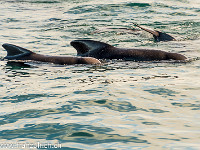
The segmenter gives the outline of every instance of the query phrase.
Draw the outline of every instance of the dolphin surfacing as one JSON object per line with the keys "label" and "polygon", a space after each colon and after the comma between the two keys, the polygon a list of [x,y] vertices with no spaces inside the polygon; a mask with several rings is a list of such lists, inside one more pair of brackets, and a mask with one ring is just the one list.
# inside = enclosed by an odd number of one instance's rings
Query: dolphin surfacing
{"label": "dolphin surfacing", "polygon": [[58,64],[66,64],[70,65],[75,64],[101,64],[101,62],[97,59],[90,57],[82,57],[64,56],[56,56],[44,55],[38,54],[24,48],[11,44],[3,44],[2,46],[7,52],[7,56],[3,58],[5,59],[12,60],[31,60],[35,61],[48,62]]}
{"label": "dolphin surfacing", "polygon": [[134,25],[147,32],[153,35],[154,39],[156,42],[165,41],[175,41],[176,39],[170,35],[166,33],[159,31],[155,30],[151,30],[143,27],[135,23],[133,23]]}
{"label": "dolphin surfacing", "polygon": [[75,40],[70,43],[77,51],[77,55],[84,57],[93,57],[99,59],[119,59],[126,60],[141,61],[145,61],[164,60],[183,60],[187,59],[186,57],[180,54],[176,53],[172,53],[159,50],[141,49],[131,48],[133,49],[119,48],[115,47],[110,45],[109,44],[97,41],[89,40]]}

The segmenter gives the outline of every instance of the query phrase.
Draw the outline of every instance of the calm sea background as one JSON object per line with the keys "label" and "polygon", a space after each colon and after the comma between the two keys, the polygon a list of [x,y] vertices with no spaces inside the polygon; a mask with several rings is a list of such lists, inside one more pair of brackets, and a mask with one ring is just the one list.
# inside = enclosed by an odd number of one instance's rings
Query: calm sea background
{"label": "calm sea background", "polygon": [[[144,150],[148,149],[157,150],[200,150],[200,24],[200,0],[194,0],[121,0],[14,0],[0,0],[0,44],[9,43],[21,46],[40,54],[57,55],[71,55],[76,56],[76,50],[70,45],[70,41],[77,39],[90,39],[105,42],[115,46],[128,48],[135,47],[155,49],[181,53],[193,61],[186,63],[144,62],[105,61],[101,66],[87,65],[60,65],[32,62],[21,63],[9,62],[1,58],[6,57],[6,51],[1,47],[0,58],[0,148],[30,149],[31,145],[41,144],[37,149],[43,149],[42,144],[48,143],[53,145],[58,143],[62,145],[62,150],[80,150],[84,149],[91,150],[95,149],[120,150]],[[178,41],[155,43],[151,35],[143,31],[109,30],[105,28],[127,28],[136,29],[132,23],[137,23],[146,27],[166,32],[176,37]],[[54,149],[51,147],[46,145],[46,149]]]}

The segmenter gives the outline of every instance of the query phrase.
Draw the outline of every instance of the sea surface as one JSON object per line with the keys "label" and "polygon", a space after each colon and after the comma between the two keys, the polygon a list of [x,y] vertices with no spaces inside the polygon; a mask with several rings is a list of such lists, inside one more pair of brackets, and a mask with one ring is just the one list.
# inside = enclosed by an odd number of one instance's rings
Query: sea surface
{"label": "sea surface", "polygon": [[[37,53],[51,55],[69,55],[76,56],[77,52],[70,44],[71,40],[82,39],[90,39],[105,42],[117,47],[128,48],[134,47],[156,49],[178,53],[186,56],[189,61],[184,63],[164,62],[160,61],[139,62],[116,60],[103,60],[103,65],[57,65],[48,63],[32,62],[21,62],[2,60],[8,54],[1,46],[0,51],[0,149],[52,149],[75,150],[192,150],[200,150],[200,20],[200,0],[194,0],[79,0],[0,0],[0,44],[9,43],[23,47]],[[178,41],[162,42],[155,42],[150,34],[143,31],[133,25],[134,22],[144,27],[165,32],[175,37]]]}

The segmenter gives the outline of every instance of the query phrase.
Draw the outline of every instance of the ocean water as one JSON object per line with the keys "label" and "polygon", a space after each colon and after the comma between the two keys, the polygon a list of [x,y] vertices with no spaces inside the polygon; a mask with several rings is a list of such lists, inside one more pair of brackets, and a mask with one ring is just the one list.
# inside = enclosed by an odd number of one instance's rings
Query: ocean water
{"label": "ocean water", "polygon": [[[74,39],[90,39],[105,42],[118,47],[133,47],[157,49],[179,53],[188,57],[192,61],[185,63],[161,62],[137,62],[114,60],[107,60],[101,65],[59,65],[35,62],[18,62],[3,60],[7,52],[1,47],[0,56],[0,149],[39,149],[88,150],[101,149],[114,150],[147,150],[200,150],[200,23],[200,0],[151,0],[147,1],[125,0],[23,0],[1,0],[0,5],[0,44],[9,43],[21,46],[40,54],[57,55],[71,55],[76,56],[76,50],[69,44]],[[134,27],[132,23],[137,23],[145,27],[166,32],[176,37],[177,41],[154,43],[152,36]],[[133,29],[132,31],[120,30],[115,28],[124,28]],[[114,30],[106,30],[110,27]]]}

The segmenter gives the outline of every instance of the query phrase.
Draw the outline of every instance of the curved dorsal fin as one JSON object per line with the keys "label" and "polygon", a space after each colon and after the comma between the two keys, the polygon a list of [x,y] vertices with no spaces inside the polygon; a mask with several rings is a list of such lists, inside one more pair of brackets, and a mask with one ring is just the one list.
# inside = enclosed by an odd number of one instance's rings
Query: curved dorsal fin
{"label": "curved dorsal fin", "polygon": [[78,55],[87,53],[87,52],[98,49],[103,49],[108,46],[112,46],[110,45],[109,44],[97,41],[89,40],[75,40],[70,43],[77,51],[77,53]]}
{"label": "curved dorsal fin", "polygon": [[25,56],[27,56],[33,53],[33,52],[24,48],[11,44],[8,44],[6,43],[1,46],[7,51],[7,57],[6,55],[5,59],[21,59]]}

